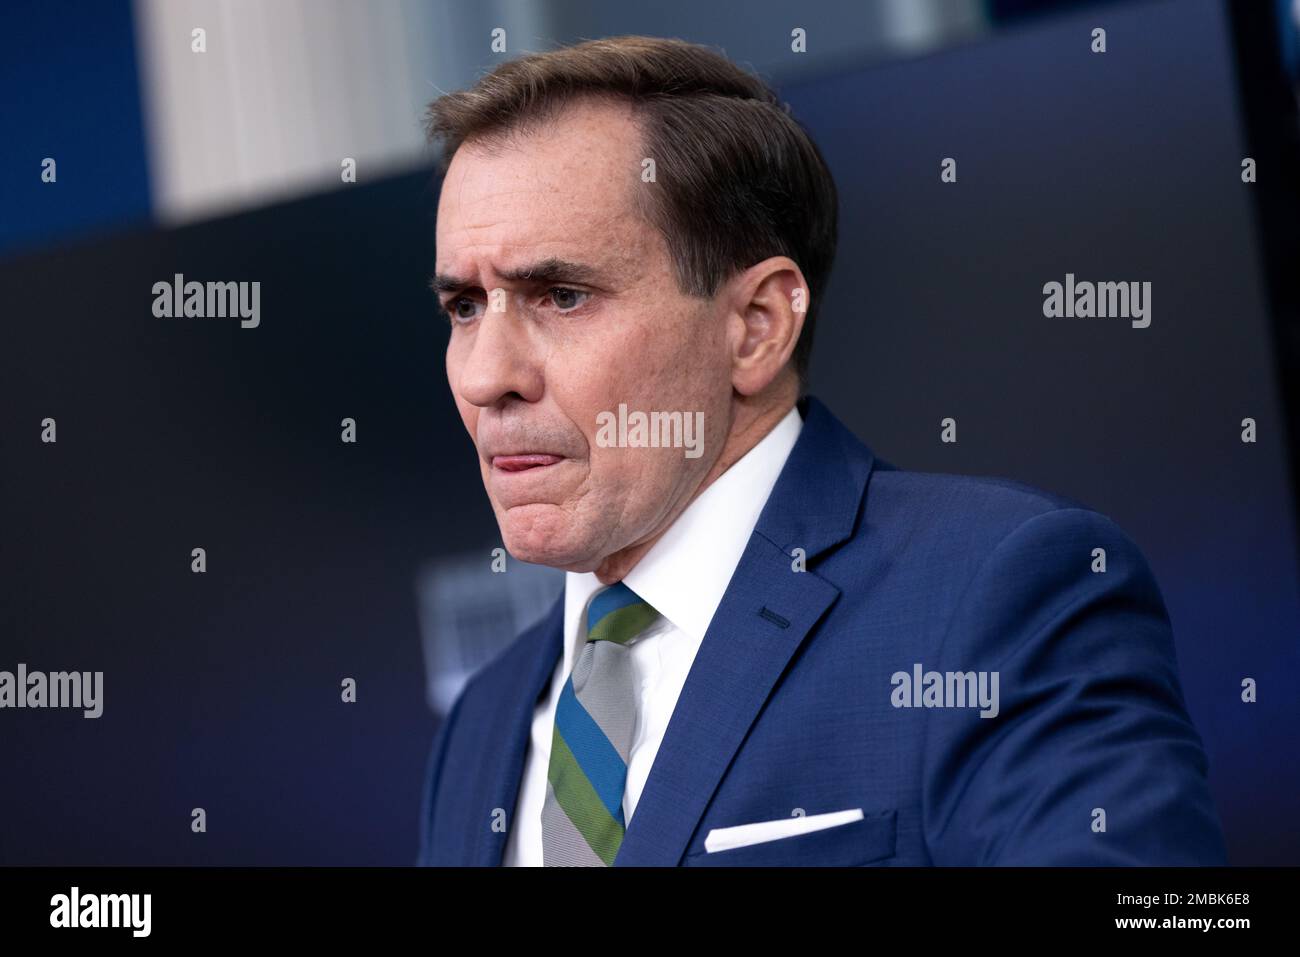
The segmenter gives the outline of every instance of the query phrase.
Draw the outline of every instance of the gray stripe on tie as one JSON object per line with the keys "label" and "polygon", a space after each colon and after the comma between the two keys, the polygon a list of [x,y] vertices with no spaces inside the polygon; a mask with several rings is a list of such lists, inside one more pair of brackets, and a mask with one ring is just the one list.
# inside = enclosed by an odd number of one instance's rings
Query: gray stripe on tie
{"label": "gray stripe on tie", "polygon": [[543,866],[606,866],[604,862],[593,850],[559,804],[552,785],[548,780],[542,818],[544,840],[543,857]]}
{"label": "gray stripe on tie", "polygon": [[615,748],[626,766],[629,761],[636,726],[638,693],[635,671],[628,646],[608,641],[588,642],[573,669],[572,678],[575,695]]}

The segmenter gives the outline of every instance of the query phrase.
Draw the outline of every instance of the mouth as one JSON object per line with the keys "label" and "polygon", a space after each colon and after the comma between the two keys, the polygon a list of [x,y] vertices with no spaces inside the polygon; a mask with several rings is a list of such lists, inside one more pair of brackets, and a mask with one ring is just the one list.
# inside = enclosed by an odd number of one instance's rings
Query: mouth
{"label": "mouth", "polygon": [[542,470],[561,462],[564,457],[556,455],[543,453],[520,453],[522,454],[499,455],[492,456],[490,461],[493,468],[506,473],[518,473]]}

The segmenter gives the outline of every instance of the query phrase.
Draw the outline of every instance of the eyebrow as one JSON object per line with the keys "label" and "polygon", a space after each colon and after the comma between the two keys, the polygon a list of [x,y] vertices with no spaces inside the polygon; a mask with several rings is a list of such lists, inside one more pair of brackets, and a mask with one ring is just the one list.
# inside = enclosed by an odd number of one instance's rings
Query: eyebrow
{"label": "eyebrow", "polygon": [[[530,282],[537,284],[564,282],[588,284],[597,284],[601,277],[601,272],[596,267],[552,257],[537,262],[505,271],[500,274],[503,281]],[[430,280],[430,288],[439,293],[455,292],[475,286],[472,280],[452,275],[439,273]]]}

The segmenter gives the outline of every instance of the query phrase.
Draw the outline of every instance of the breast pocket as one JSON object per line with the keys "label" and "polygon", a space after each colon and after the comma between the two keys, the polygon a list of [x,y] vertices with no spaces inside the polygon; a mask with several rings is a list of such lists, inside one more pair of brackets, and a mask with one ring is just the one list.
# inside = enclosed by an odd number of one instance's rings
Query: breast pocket
{"label": "breast pocket", "polygon": [[892,810],[865,812],[862,819],[806,833],[715,852],[698,851],[685,855],[682,866],[739,866],[744,867],[855,866],[886,861],[896,854],[896,810]]}

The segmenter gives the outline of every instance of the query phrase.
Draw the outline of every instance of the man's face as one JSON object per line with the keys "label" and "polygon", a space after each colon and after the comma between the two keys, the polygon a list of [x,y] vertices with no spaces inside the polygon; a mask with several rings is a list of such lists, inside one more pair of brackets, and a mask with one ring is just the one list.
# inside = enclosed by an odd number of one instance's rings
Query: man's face
{"label": "man's face", "polygon": [[[438,295],[453,317],[446,357],[447,378],[464,423],[477,448],[483,480],[509,553],[522,560],[578,571],[595,570],[607,556],[656,537],[684,508],[717,458],[730,428],[732,388],[728,327],[714,302],[681,294],[664,239],[637,211],[635,191],[664,188],[642,180],[642,140],[629,106],[590,99],[570,106],[553,122],[491,151],[470,141],[457,150],[443,183],[437,225],[437,274],[458,282]],[[617,414],[621,402],[631,411],[703,413],[703,454],[688,458],[682,448],[604,447],[597,442],[601,413]]]}

